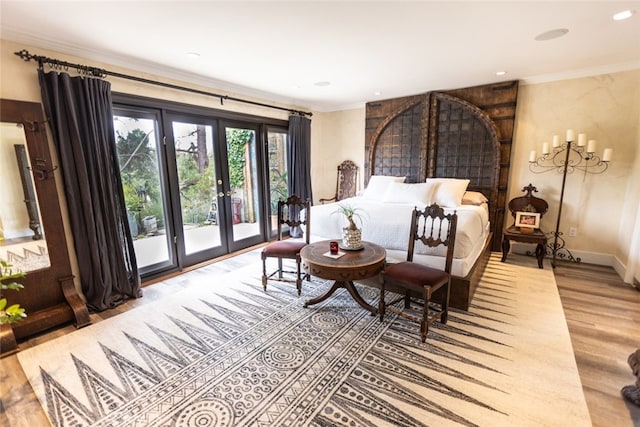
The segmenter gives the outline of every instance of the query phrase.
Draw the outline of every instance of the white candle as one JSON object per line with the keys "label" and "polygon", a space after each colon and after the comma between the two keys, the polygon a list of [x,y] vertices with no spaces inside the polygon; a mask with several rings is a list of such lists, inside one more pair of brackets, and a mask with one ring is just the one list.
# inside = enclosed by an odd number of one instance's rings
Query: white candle
{"label": "white candle", "polygon": [[573,130],[571,129],[570,129],[566,131],[566,141],[571,141],[572,143],[575,139],[575,134]]}
{"label": "white candle", "polygon": [[545,142],[542,146],[542,153],[546,155],[547,153],[548,155],[550,151],[549,144],[549,143]]}
{"label": "white candle", "polygon": [[590,153],[594,153],[596,150],[596,140],[590,140],[588,141],[587,152]]}
{"label": "white candle", "polygon": [[553,135],[553,147],[555,148],[560,146],[559,137],[558,135]]}
{"label": "white candle", "polygon": [[534,163],[536,160],[536,152],[537,151],[533,150],[530,152],[530,156],[529,161],[530,163]]}
{"label": "white candle", "polygon": [[587,143],[587,139],[586,134],[582,133],[581,132],[578,136],[578,146],[585,146]]}
{"label": "white candle", "polygon": [[609,162],[607,161],[611,161],[613,150],[614,149],[609,148],[605,148],[603,154],[602,161]]}

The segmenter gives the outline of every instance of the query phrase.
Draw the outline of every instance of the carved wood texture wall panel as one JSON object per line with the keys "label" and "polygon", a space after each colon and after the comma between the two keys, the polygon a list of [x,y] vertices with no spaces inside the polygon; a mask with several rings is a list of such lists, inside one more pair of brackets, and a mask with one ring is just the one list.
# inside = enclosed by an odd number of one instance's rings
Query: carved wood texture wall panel
{"label": "carved wood texture wall panel", "polygon": [[502,83],[447,91],[429,92],[424,94],[370,103],[366,105],[365,182],[372,174],[406,176],[408,182],[422,182],[428,177],[453,177],[470,179],[469,190],[483,192],[489,200],[490,216],[494,239],[492,245],[493,250],[499,251],[505,212],[511,149],[516,110],[518,81],[511,81]]}

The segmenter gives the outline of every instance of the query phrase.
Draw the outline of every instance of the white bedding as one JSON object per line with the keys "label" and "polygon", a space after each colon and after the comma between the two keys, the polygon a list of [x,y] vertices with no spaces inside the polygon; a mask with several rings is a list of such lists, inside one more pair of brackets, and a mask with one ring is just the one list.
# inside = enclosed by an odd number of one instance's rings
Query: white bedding
{"label": "white bedding", "polygon": [[[358,225],[362,227],[362,239],[382,246],[387,249],[389,261],[400,261],[406,259],[411,221],[411,213],[416,206],[408,204],[390,203],[363,197],[354,197],[335,203],[312,206],[311,211],[311,235],[314,240],[329,239],[340,240],[345,222],[344,216],[336,212],[339,204],[346,204],[360,209],[361,221]],[[455,244],[453,274],[459,276],[465,276],[480,253],[489,232],[487,204],[479,206],[471,205],[460,205],[456,209],[458,216],[457,234]],[[414,261],[432,265],[442,263],[446,250],[444,246],[429,248],[417,242],[414,254]],[[444,208],[447,213],[455,209]],[[419,210],[425,206],[418,206]]]}

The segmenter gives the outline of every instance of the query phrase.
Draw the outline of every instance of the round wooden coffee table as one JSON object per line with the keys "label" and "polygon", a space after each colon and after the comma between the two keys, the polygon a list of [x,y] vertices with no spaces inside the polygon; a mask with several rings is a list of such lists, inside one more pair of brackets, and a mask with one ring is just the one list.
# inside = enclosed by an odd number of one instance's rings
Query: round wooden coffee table
{"label": "round wooden coffee table", "polygon": [[302,249],[300,254],[305,273],[322,278],[335,281],[331,288],[324,294],[315,298],[305,301],[304,307],[322,302],[330,296],[339,288],[346,288],[354,300],[373,315],[377,314],[377,308],[367,303],[360,295],[354,285],[353,281],[362,280],[375,276],[383,270],[386,258],[386,252],[384,248],[373,243],[362,241],[363,249],[356,251],[346,251],[341,249],[345,254],[338,258],[332,258],[325,255],[329,250],[329,240],[312,243]]}

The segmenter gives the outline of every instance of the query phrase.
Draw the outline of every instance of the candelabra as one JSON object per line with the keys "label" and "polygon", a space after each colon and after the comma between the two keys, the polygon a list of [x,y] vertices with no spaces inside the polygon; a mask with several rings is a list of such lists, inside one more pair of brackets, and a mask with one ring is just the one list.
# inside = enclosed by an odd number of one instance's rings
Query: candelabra
{"label": "candelabra", "polygon": [[562,183],[555,232],[548,233],[554,237],[553,243],[547,245],[547,254],[551,251],[552,259],[552,267],[555,268],[557,258],[566,259],[575,262],[581,262],[580,258],[574,258],[568,248],[560,230],[560,225],[565,188],[567,174],[571,174],[577,170],[592,174],[600,174],[607,170],[613,153],[611,148],[605,149],[601,158],[595,154],[596,148],[596,140],[587,140],[586,134],[582,133],[578,134],[577,146],[572,145],[575,141],[575,135],[573,130],[566,130],[566,142],[561,144],[558,134],[553,136],[552,148],[548,142],[543,143],[542,156],[537,157],[536,151],[531,151],[529,161],[529,168],[531,172],[538,174],[555,170],[562,175]]}

